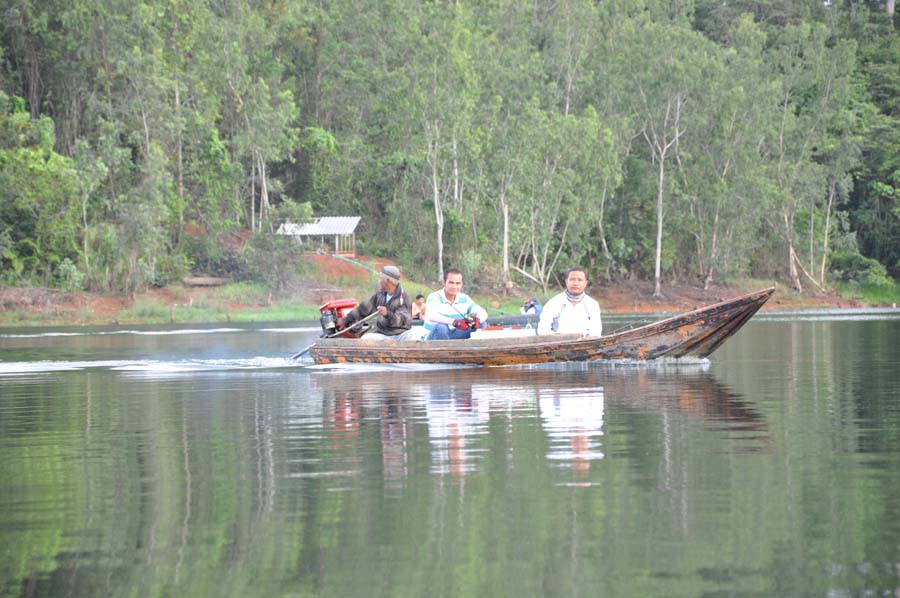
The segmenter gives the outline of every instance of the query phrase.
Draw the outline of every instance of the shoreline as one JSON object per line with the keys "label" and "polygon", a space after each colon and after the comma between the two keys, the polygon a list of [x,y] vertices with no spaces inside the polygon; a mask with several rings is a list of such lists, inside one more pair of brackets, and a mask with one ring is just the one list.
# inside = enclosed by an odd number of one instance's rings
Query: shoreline
{"label": "shoreline", "polygon": [[[211,324],[227,322],[263,322],[317,320],[322,297],[312,293],[274,300],[270,293],[254,297],[240,288],[228,292],[202,287],[171,286],[137,293],[130,297],[87,293],[67,293],[53,289],[0,287],[0,328],[54,326],[112,326],[130,324]],[[681,313],[770,286],[771,282],[747,281],[737,285],[716,286],[707,291],[690,285],[664,285],[659,299],[653,298],[653,282],[641,281],[596,285],[587,291],[599,302],[604,313],[620,315],[639,315]],[[892,307],[871,305],[835,294],[817,293],[799,294],[776,283],[776,292],[763,307],[762,311],[779,311]],[[519,296],[528,296],[525,290],[504,298],[474,290],[471,295],[491,313],[508,315],[518,314]],[[348,297],[361,297],[360,290],[351,288],[334,288],[332,294]]]}

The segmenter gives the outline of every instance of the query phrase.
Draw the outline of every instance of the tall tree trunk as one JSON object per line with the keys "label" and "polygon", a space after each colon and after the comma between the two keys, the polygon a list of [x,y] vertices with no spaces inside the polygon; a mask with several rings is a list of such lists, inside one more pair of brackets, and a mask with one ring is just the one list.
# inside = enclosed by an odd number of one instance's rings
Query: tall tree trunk
{"label": "tall tree trunk", "polygon": [[714,265],[716,261],[718,252],[718,235],[719,213],[719,205],[717,202],[716,207],[716,211],[713,220],[713,228],[710,242],[711,246],[704,281],[704,291],[708,291],[713,278]]}
{"label": "tall tree trunk", "polygon": [[431,160],[431,183],[434,207],[436,223],[436,238],[438,254],[438,268],[439,280],[443,280],[444,276],[443,249],[443,242],[442,240],[444,220],[440,194],[438,167],[436,158]]}
{"label": "tall tree trunk", "polygon": [[40,112],[41,77],[39,67],[39,61],[37,53],[30,43],[26,50],[28,68],[27,66],[28,76],[27,75],[28,86],[28,100],[29,108],[32,118],[39,118]]}
{"label": "tall tree trunk", "polygon": [[814,238],[815,231],[815,199],[811,197],[810,202],[809,227],[809,245],[808,268],[810,272],[814,272],[815,268],[815,236]]}
{"label": "tall tree trunk", "polygon": [[654,297],[659,297],[661,294],[660,284],[661,272],[661,249],[663,226],[663,209],[664,191],[665,169],[665,150],[659,156],[658,186],[657,209],[657,231],[656,240]]}
{"label": "tall tree trunk", "polygon": [[260,212],[258,225],[260,233],[262,231],[263,223],[268,221],[271,229],[271,223],[269,220],[270,205],[269,200],[267,182],[267,174],[265,161],[262,156],[261,152],[257,151],[257,156],[259,164],[260,182]]}
{"label": "tall tree trunk", "polygon": [[85,274],[89,283],[91,278],[89,252],[89,239],[87,209],[88,198],[86,193],[83,193],[82,202],[82,219],[83,225],[82,246]]}
{"label": "tall tree trunk", "polygon": [[250,232],[256,232],[256,203],[255,199],[256,189],[256,176],[257,164],[255,158],[252,162],[251,171],[250,205]]}
{"label": "tall tree trunk", "polygon": [[462,190],[459,167],[458,150],[456,137],[454,136],[452,143],[453,157],[453,204],[456,209],[460,208],[462,201]]}
{"label": "tall tree trunk", "polygon": [[607,199],[609,186],[609,179],[605,179],[599,208],[598,225],[598,230],[603,253],[608,262],[611,263],[612,257],[609,251],[608,244],[605,235],[604,219],[605,213],[605,204]]}
{"label": "tall tree trunk", "polygon": [[887,0],[886,3],[886,12],[889,16],[893,16],[895,12],[895,0]]}
{"label": "tall tree trunk", "polygon": [[[658,131],[652,117],[644,127],[642,134],[647,142],[659,163],[657,207],[657,233],[656,244],[654,297],[659,297],[661,293],[660,286],[661,280],[661,249],[663,222],[663,212],[665,169],[665,163],[669,149],[675,146],[676,152],[680,137],[684,132],[680,127],[681,108],[686,98],[677,92],[674,96],[669,96],[666,102],[666,110]],[[640,89],[645,108],[650,113],[646,97]],[[670,127],[672,135],[669,139]]]}
{"label": "tall tree trunk", "polygon": [[176,233],[176,243],[180,245],[184,223],[184,177],[183,154],[183,142],[182,137],[181,114],[180,90],[178,81],[176,77],[175,86],[176,135],[177,173],[177,189],[179,200],[178,229]]}
{"label": "tall tree trunk", "polygon": [[792,215],[788,213],[787,208],[783,208],[782,212],[785,228],[785,234],[788,251],[789,269],[788,267],[789,276],[796,291],[802,294],[802,286],[796,266],[796,253],[793,244],[793,238]]}
{"label": "tall tree trunk", "polygon": [[500,197],[503,222],[502,255],[502,272],[504,287],[504,296],[508,295],[509,290],[511,286],[511,278],[509,264],[509,206],[504,196]]}
{"label": "tall tree trunk", "polygon": [[837,180],[831,180],[829,184],[828,200],[827,202],[823,238],[822,253],[819,277],[819,282],[821,286],[825,286],[825,279],[827,260],[829,249],[830,217],[832,212],[833,204],[836,193]]}
{"label": "tall tree trunk", "polygon": [[144,131],[145,139],[145,147],[146,157],[149,162],[151,155],[151,145],[150,138],[149,125],[147,117],[147,114],[142,101],[141,104],[141,113]]}

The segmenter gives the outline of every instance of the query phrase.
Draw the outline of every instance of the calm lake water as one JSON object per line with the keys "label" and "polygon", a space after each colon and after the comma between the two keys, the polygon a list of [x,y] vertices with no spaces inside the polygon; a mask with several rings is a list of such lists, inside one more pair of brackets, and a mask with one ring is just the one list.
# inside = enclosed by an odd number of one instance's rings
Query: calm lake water
{"label": "calm lake water", "polygon": [[[897,596],[900,588],[900,313],[896,311],[760,314],[706,361],[658,364],[570,364],[522,368],[318,368],[298,365],[287,357],[315,340],[317,324],[128,329],[0,330],[0,596],[517,596]],[[612,330],[628,322],[607,316],[605,328]]]}

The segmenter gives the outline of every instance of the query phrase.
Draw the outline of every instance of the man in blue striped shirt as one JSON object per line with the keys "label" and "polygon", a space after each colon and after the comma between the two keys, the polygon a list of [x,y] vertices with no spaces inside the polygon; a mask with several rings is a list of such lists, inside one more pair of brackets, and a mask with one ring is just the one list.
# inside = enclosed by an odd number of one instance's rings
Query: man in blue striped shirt
{"label": "man in blue striped shirt", "polygon": [[447,340],[468,339],[474,330],[482,326],[487,319],[488,315],[486,311],[475,303],[469,296],[461,292],[463,284],[463,277],[461,271],[454,269],[448,269],[445,274],[443,288],[430,294],[426,301],[424,327],[427,333],[426,340]]}

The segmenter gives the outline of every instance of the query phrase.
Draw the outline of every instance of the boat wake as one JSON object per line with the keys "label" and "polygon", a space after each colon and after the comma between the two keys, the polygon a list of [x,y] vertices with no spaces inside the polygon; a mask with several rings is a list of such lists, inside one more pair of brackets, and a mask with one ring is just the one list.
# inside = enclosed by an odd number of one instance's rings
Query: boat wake
{"label": "boat wake", "polygon": [[232,359],[179,360],[174,361],[158,360],[119,360],[0,362],[0,376],[15,376],[42,373],[82,371],[110,371],[149,375],[246,370],[266,370],[295,369],[303,366],[296,361],[285,357],[259,357]]}
{"label": "boat wake", "polygon": [[141,330],[137,329],[78,331],[58,331],[19,333],[0,333],[0,339],[35,339],[61,337],[88,337],[111,336],[172,336],[250,332],[291,333],[320,332],[320,327],[305,326],[303,327],[266,328],[237,328],[231,327],[209,328],[193,328],[162,330]]}
{"label": "boat wake", "polygon": [[345,363],[312,365],[312,359],[300,363],[311,364],[306,368],[311,371],[326,371],[332,373],[359,373],[448,370],[469,369],[526,370],[564,370],[591,371],[617,369],[684,370],[707,370],[712,362],[707,358],[683,357],[681,358],[661,358],[654,360],[623,359],[619,360],[599,360],[583,362],[559,362],[497,366],[464,365],[429,363]]}

